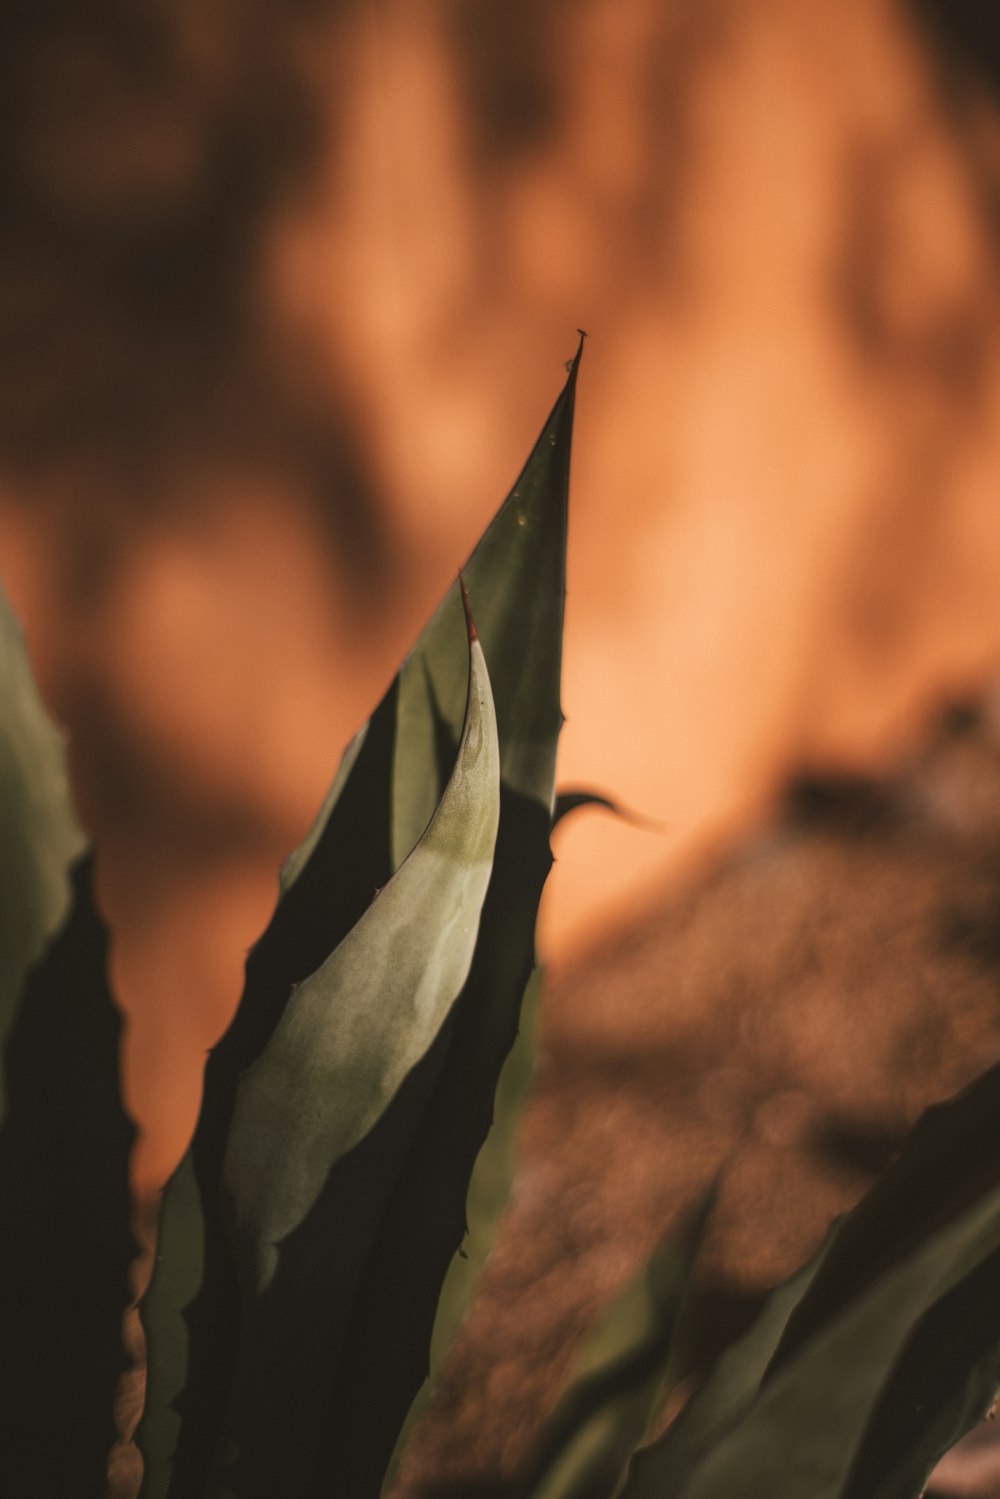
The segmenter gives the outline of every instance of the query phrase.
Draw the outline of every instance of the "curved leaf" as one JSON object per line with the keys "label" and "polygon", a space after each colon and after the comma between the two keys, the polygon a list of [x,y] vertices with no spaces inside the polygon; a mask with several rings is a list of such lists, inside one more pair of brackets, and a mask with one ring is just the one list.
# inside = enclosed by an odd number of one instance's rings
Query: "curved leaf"
{"label": "curved leaf", "polygon": [[542,970],[537,966],[530,975],[521,1006],[517,1035],[501,1069],[494,1099],[492,1122],[473,1167],[465,1204],[465,1231],[458,1250],[451,1258],[438,1297],[426,1360],[427,1378],[408,1410],[383,1480],[382,1492],[391,1491],[407,1443],[427,1407],[433,1383],[443,1359],[470,1306],[478,1280],[495,1240],[514,1180],[520,1123],[535,1071],[535,1038],[538,1006],[542,987]]}
{"label": "curved leaf", "polygon": [[493,1123],[475,1161],[466,1201],[467,1228],[458,1254],[452,1259],[439,1299],[429,1360],[431,1374],[435,1373],[470,1304],[478,1278],[496,1238],[498,1226],[509,1197],[514,1178],[520,1121],[535,1072],[535,1037],[538,1007],[543,985],[542,970],[536,967],[528,982],[521,1008],[518,1033],[501,1071],[494,1099]]}
{"label": "curved leaf", "polygon": [[667,825],[634,811],[600,793],[581,788],[563,789],[556,795],[552,821],[553,830],[564,818],[583,808],[594,807],[608,811],[620,819],[636,827],[649,831],[664,832]]}
{"label": "curved leaf", "polygon": [[[428,1374],[427,1341],[435,1368],[466,1309],[500,1214],[499,1192],[510,1177],[518,1119],[531,1069],[530,1014],[537,906],[552,861],[549,843],[558,735],[563,721],[560,698],[568,487],[574,404],[581,341],[568,380],[514,488],[463,571],[494,684],[501,749],[501,813],[496,855],[472,971],[458,1007],[451,1046],[434,1100],[416,1143],[408,1184],[385,1244],[387,1285],[399,1283],[403,1264],[420,1267],[420,1310],[411,1297],[405,1308],[413,1333],[393,1374],[398,1408],[384,1382],[342,1392],[357,1422],[376,1399],[387,1409],[386,1429],[398,1431],[414,1390]],[[401,672],[394,819],[397,837],[406,826],[402,802],[436,771],[438,781],[453,737],[458,695],[453,635],[446,627],[461,606],[457,588],[447,597]],[[403,1314],[403,1305],[382,1294],[368,1302],[369,1317],[388,1330]],[[516,1041],[514,1054],[494,1132],[494,1095],[499,1074]],[[372,1489],[374,1467],[364,1475],[350,1469],[358,1494]],[[351,1459],[342,1446],[328,1473],[344,1474]],[[428,1392],[423,1389],[403,1429],[409,1432]],[[403,1447],[400,1441],[385,1482],[391,1483]]]}
{"label": "curved leaf", "polygon": [[316,1469],[346,1326],[386,1200],[406,1159],[408,1133],[380,1131],[379,1172],[370,1174],[365,1200],[347,1198],[354,1210],[335,1238],[323,1229],[344,1207],[337,1165],[372,1141],[381,1121],[404,1101],[401,1091],[433,1044],[467,978],[490,872],[499,815],[499,757],[495,718],[482,649],[473,639],[466,722],[455,766],[436,812],[415,849],[326,963],[296,991],[265,1051],[240,1081],[225,1163],[225,1193],[235,1228],[243,1302],[240,1352],[220,1455],[218,1493],[271,1495],[280,1489],[305,1494]]}
{"label": "curved leaf", "polygon": [[146,1402],[136,1439],[144,1460],[142,1499],[186,1498],[204,1489],[225,1411],[239,1337],[239,1296],[236,1267],[222,1215],[221,1186],[223,1159],[239,1077],[263,1051],[293,989],[317,969],[361,917],[376,890],[390,878],[388,786],[396,720],[396,685],[392,686],[362,734],[346,752],[351,761],[338,798],[327,797],[324,814],[307,837],[308,857],[286,866],[283,893],[267,930],[248,956],[244,992],[234,1020],[207,1062],[202,1107],[192,1144],[164,1191],[154,1272],[141,1308],[148,1353]]}
{"label": "curved leaf", "polygon": [[597,807],[611,812],[617,816],[621,815],[620,809],[614,801],[600,793],[579,789],[558,791],[555,800],[552,821],[553,830],[566,817],[578,810],[588,807]]}

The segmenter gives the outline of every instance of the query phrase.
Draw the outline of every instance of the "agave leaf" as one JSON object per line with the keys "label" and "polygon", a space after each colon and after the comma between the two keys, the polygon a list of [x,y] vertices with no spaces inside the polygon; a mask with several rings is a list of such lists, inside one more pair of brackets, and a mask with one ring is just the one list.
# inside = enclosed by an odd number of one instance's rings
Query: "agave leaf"
{"label": "agave leaf", "polygon": [[518,1499],[601,1499],[615,1492],[630,1457],[645,1434],[671,1378],[675,1336],[692,1269],[714,1205],[714,1191],[699,1206],[684,1234],[669,1236],[614,1301],[586,1341],[569,1385],[542,1433],[538,1454],[523,1484],[517,1484]]}
{"label": "agave leaf", "polygon": [[[983,1310],[996,1302],[1000,1264],[1000,1166],[993,1147],[1000,1121],[1000,1069],[994,1069],[958,1098],[925,1114],[898,1161],[838,1228],[817,1272],[792,1314],[756,1397],[678,1490],[683,1499],[738,1499],[766,1493],[773,1499],[797,1499],[804,1493],[824,1499],[917,1492],[936,1456],[960,1437],[983,1411],[1000,1347],[1000,1324]],[[972,1327],[977,1304],[985,1324],[970,1341],[950,1337],[938,1389],[936,1374],[920,1367],[929,1329]],[[927,1387],[933,1398],[926,1412],[901,1411],[905,1398]],[[878,1420],[888,1412],[894,1418],[885,1426]]]}
{"label": "agave leaf", "polygon": [[[994,1226],[995,1238],[982,1259],[926,1309],[914,1324],[871,1413],[844,1491],[852,1499],[865,1495],[888,1499],[919,1491],[941,1456],[988,1412],[1000,1384],[1000,1319],[989,1311],[1000,1303],[1000,1226]],[[775,1358],[775,1370],[792,1358],[817,1325],[834,1316],[857,1285],[857,1263],[863,1257],[876,1266],[891,1267],[908,1248],[971,1205],[988,1198],[1000,1185],[1000,1174],[990,1144],[1000,1123],[1000,1068],[993,1068],[956,1098],[925,1113],[900,1160],[844,1224],[833,1245],[830,1262],[791,1320]]]}
{"label": "agave leaf", "polygon": [[148,1352],[147,1398],[136,1438],[144,1460],[142,1499],[193,1495],[204,1490],[227,1403],[239,1338],[239,1295],[236,1267],[222,1213],[221,1187],[224,1152],[240,1075],[263,1051],[294,988],[315,972],[351,929],[390,875],[388,788],[396,720],[397,683],[392,685],[364,731],[347,749],[339,797],[329,796],[307,840],[306,857],[293,856],[285,868],[281,897],[265,933],[248,955],[244,992],[234,1020],[207,1062],[202,1106],[192,1145],[167,1185],[161,1209],[158,1250],[150,1286],[141,1307]]}
{"label": "agave leaf", "polygon": [[[384,1433],[390,1445],[404,1426],[384,1482],[391,1487],[407,1435],[428,1395],[421,1382],[436,1367],[465,1311],[492,1240],[513,1167],[514,1138],[530,1074],[536,914],[551,861],[549,839],[558,735],[563,721],[560,699],[568,486],[575,390],[582,342],[563,390],[516,484],[463,571],[494,686],[501,750],[501,814],[494,868],[469,981],[458,1005],[450,1050],[432,1103],[415,1144],[405,1185],[383,1240],[385,1275],[366,1306],[368,1319],[388,1331],[406,1314],[409,1330],[390,1374],[342,1392],[351,1430],[376,1403],[385,1414]],[[453,739],[457,696],[453,636],[447,626],[460,607],[458,591],[451,590],[401,672],[394,811],[395,837],[417,820],[419,787],[440,778]],[[352,1462],[347,1442],[331,1443],[330,1482]],[[517,1041],[511,1064],[494,1124],[494,1099],[498,1076]],[[373,1492],[374,1464],[363,1474],[351,1467],[356,1493]]]}
{"label": "agave leaf", "polygon": [[122,1320],[131,1297],[129,1267],[137,1249],[131,1234],[128,1165],[134,1130],[123,1109],[119,1089],[120,1015],[107,987],[106,932],[92,901],[90,864],[85,859],[74,868],[72,911],[46,953],[30,972],[4,1054],[8,1111],[0,1136],[0,1322],[3,1356],[0,1366],[0,1492],[14,1499],[41,1494],[104,1495],[108,1453],[116,1436],[113,1409],[116,1385],[127,1364],[122,1343]]}
{"label": "agave leaf", "polygon": [[[307,1493],[316,1468],[345,1332],[383,1208],[405,1159],[414,1117],[418,1118],[429,1076],[421,1067],[467,978],[489,877],[499,817],[499,754],[493,705],[481,646],[473,639],[466,722],[454,769],[439,805],[418,845],[330,958],[295,993],[264,1052],[240,1081],[225,1163],[225,1189],[235,1228],[243,1302],[241,1345],[220,1454],[218,1494]],[[366,1195],[344,1192],[343,1177],[353,1184],[361,1173]],[[346,1198],[354,1209],[350,1223],[339,1223]]]}
{"label": "agave leaf", "polygon": [[619,1499],[657,1499],[679,1492],[683,1480],[745,1410],[756,1395],[791,1314],[816,1273],[826,1246],[813,1261],[771,1293],[749,1330],[722,1354],[707,1381],[690,1399],[675,1421],[656,1441],[635,1451]]}
{"label": "agave leaf", "polygon": [[430,1353],[430,1373],[435,1374],[469,1307],[479,1275],[494,1244],[499,1224],[510,1195],[515,1171],[519,1128],[523,1110],[535,1072],[535,1041],[538,1007],[543,984],[541,968],[535,968],[528,982],[522,1003],[518,1034],[502,1068],[494,1100],[493,1123],[475,1161],[466,1201],[467,1226],[460,1252],[453,1257],[439,1298]]}
{"label": "agave leaf", "polygon": [[[566,497],[577,355],[569,380],[520,479],[467,567],[466,576],[494,688],[501,749],[501,813],[497,849],[472,969],[448,1030],[426,1064],[437,1084],[413,1136],[406,1172],[398,1179],[358,1294],[356,1318],[347,1334],[326,1465],[357,1497],[375,1493],[408,1408],[428,1371],[428,1349],[440,1285],[465,1229],[465,1198],[472,1167],[490,1125],[497,1076],[516,1035],[521,998],[534,964],[534,913],[551,857],[548,845],[555,747],[561,716],[558,694],[565,573]],[[356,744],[305,846],[286,868],[282,898],[268,929],[248,959],[245,991],[233,1025],[208,1060],[203,1106],[187,1167],[168,1186],[163,1207],[163,1235],[202,1246],[178,1261],[159,1260],[142,1314],[151,1356],[151,1376],[139,1441],[147,1464],[142,1499],[191,1495],[204,1485],[232,1376],[240,1328],[235,1266],[221,1218],[220,1195],[223,1155],[239,1077],[263,1051],[294,986],[314,971],[351,928],[419,836],[450,772],[462,719],[464,659],[457,588],[442,606]]]}
{"label": "agave leaf", "polygon": [[517,1035],[500,1072],[495,1095],[492,1123],[474,1163],[465,1204],[466,1229],[457,1253],[453,1255],[443,1281],[430,1334],[426,1379],[414,1398],[398,1436],[382,1484],[383,1494],[392,1490],[407,1443],[427,1407],[433,1383],[444,1356],[465,1317],[486,1260],[493,1247],[514,1180],[519,1130],[523,1111],[535,1072],[535,1039],[538,1007],[542,986],[542,969],[536,966],[529,979],[522,1002]]}
{"label": "agave leaf", "polygon": [[[85,841],[73,811],[67,777],[64,741],[46,713],[34,683],[20,627],[0,589],[0,701],[4,705],[0,722],[0,1048],[14,1020],[28,966],[39,957],[47,940],[64,919],[70,902],[68,868],[83,852]],[[0,1122],[6,1109],[4,1078],[0,1072]]]}

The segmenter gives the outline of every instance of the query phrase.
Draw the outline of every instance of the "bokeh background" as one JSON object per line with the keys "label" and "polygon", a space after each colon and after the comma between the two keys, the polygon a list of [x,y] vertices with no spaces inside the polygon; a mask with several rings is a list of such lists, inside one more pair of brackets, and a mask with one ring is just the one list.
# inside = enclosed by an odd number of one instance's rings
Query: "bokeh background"
{"label": "bokeh background", "polygon": [[127,1014],[127,1098],[144,1131],[135,1166],[143,1190],[160,1185],[186,1142],[197,1106],[202,1058],[236,1005],[244,953],[270,914],[278,865],[307,829],[342,750],[513,480],[557,392],[580,325],[590,334],[581,375],[574,467],[561,778],[602,788],[666,826],[652,834],[594,812],[566,822],[542,916],[542,949],[557,971],[616,923],[655,903],[765,811],[793,769],[883,765],[902,752],[936,705],[974,690],[1000,667],[1000,31],[988,0],[843,0],[834,8],[783,0],[384,0],[9,1],[0,12],[0,573],[23,619],[45,696],[70,733],[73,784],[99,851],[100,896],[115,933],[114,972]]}

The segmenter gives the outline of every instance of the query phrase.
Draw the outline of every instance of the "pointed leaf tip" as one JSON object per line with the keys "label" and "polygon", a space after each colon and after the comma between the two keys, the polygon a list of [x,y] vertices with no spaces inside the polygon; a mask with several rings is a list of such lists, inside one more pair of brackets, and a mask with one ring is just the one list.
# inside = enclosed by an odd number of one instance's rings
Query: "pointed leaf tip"
{"label": "pointed leaf tip", "polygon": [[585,340],[588,336],[586,329],[578,328],[579,342],[577,350],[573,357],[565,361],[564,367],[570,378],[569,384],[575,384],[575,380],[582,354]]}

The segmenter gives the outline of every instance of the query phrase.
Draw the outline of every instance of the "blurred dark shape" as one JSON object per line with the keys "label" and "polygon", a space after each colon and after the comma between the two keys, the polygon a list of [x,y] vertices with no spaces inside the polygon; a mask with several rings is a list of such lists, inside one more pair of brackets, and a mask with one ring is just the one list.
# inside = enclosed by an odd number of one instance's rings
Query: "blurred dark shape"
{"label": "blurred dark shape", "polygon": [[470,153],[474,167],[487,172],[515,164],[524,154],[533,153],[549,143],[564,122],[563,101],[560,96],[559,39],[563,15],[573,10],[566,0],[513,0],[501,5],[492,0],[451,0],[448,12],[448,35],[458,57],[464,105],[471,124]]}
{"label": "blurred dark shape", "polygon": [[264,3],[152,4],[138,8],[108,0],[84,8],[56,0],[31,5],[17,0],[0,13],[0,93],[6,102],[0,149],[0,348],[0,472],[29,490],[55,473],[81,499],[103,488],[130,506],[160,502],[193,463],[221,458],[296,479],[315,500],[351,563],[377,575],[385,544],[375,495],[343,402],[316,385],[306,349],[276,346],[260,307],[258,259],[267,227],[329,151],[328,112],[302,61],[311,29],[353,7],[300,0],[278,7]]}
{"label": "blurred dark shape", "polygon": [[908,0],[918,18],[956,59],[976,72],[995,95],[1000,96],[1000,12],[993,0]]}
{"label": "blurred dark shape", "polygon": [[893,819],[895,809],[887,802],[882,785],[875,778],[856,776],[833,780],[812,774],[803,774],[792,781],[785,796],[789,816],[795,821],[819,827],[824,826],[844,831],[871,832]]}

